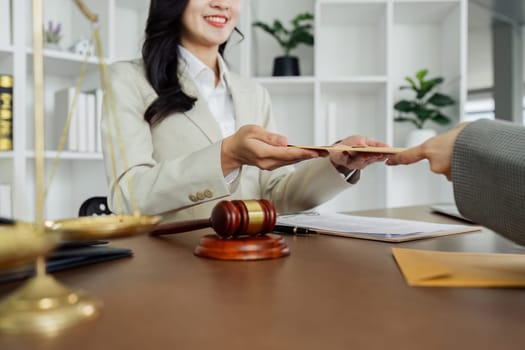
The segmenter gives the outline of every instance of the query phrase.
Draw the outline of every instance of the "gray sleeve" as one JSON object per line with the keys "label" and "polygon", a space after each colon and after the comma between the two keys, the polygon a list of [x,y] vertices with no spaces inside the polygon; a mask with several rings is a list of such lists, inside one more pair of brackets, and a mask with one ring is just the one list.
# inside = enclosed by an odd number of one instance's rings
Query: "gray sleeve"
{"label": "gray sleeve", "polygon": [[461,213],[475,222],[488,227],[510,239],[525,246],[525,127],[514,124],[499,121],[479,120],[466,126],[458,137],[454,146],[452,164],[452,178],[456,203]]}

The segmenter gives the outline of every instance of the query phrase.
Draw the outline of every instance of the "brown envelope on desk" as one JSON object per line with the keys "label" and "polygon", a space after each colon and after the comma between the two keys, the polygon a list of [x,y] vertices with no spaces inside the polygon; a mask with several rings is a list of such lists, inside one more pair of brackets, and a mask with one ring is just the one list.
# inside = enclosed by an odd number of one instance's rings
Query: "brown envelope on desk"
{"label": "brown envelope on desk", "polygon": [[398,248],[392,248],[393,255],[408,284],[412,286],[445,287],[525,287],[525,254],[474,253],[433,251]]}

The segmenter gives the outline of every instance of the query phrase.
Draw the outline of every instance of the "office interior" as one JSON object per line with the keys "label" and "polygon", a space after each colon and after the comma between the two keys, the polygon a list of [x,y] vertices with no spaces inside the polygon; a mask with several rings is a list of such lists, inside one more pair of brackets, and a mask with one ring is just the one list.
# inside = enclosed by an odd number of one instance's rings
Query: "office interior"
{"label": "office interior", "polygon": [[[36,297],[37,303],[21,302],[22,316],[6,311],[5,302],[25,284],[19,280],[6,283],[6,274],[0,274],[0,349],[57,349],[302,349],[522,349],[525,342],[524,324],[525,300],[522,295],[525,248],[486,228],[430,211],[433,203],[453,203],[452,185],[443,176],[430,173],[427,161],[408,167],[392,168],[377,164],[364,171],[358,185],[316,210],[349,213],[373,219],[408,219],[412,225],[427,223],[461,225],[461,233],[404,242],[383,241],[317,234],[297,231],[279,233],[289,252],[278,258],[255,261],[225,261],[202,258],[195,253],[205,235],[216,237],[210,227],[170,236],[151,237],[147,234],[68,242],[94,260],[78,262],[52,274],[61,285],[59,293]],[[394,122],[394,102],[411,96],[398,88],[420,69],[428,69],[431,77],[442,76],[446,79],[440,91],[454,97],[455,104],[446,110],[453,122],[446,126],[428,125],[440,134],[458,123],[483,118],[505,120],[524,125],[525,0],[241,0],[245,14],[238,24],[245,38],[235,37],[225,57],[233,69],[256,81],[269,90],[278,124],[294,144],[324,145],[349,133],[363,133],[402,148],[414,127]],[[33,65],[30,0],[0,0],[0,73],[14,77],[14,103],[14,149],[0,152],[0,195],[9,195],[0,206],[0,216],[31,222],[35,220],[35,171]],[[47,177],[55,159],[60,159],[45,205],[45,218],[58,221],[76,217],[82,204],[90,197],[107,195],[107,183],[101,150],[66,149],[58,155],[55,138],[43,152]],[[61,46],[44,47],[44,113],[52,118],[57,113],[57,92],[66,92],[76,84],[84,60],[85,36],[91,29],[71,0],[45,0],[44,23],[62,24]],[[100,16],[104,53],[109,63],[139,57],[143,27],[147,14],[148,0],[85,0],[86,4]],[[303,10],[315,13],[315,47],[299,47],[296,52],[301,64],[301,76],[281,78],[272,76],[272,61],[281,51],[268,35],[252,27],[253,20],[289,19]],[[488,276],[496,287],[502,274],[517,288],[488,288],[473,277],[468,288],[453,286],[464,277],[430,259],[425,265],[414,259],[422,288],[409,284],[395,259],[392,248],[478,258],[478,254],[509,258],[510,266],[482,260],[478,273],[496,267]],[[89,55],[83,92],[97,99],[99,60]],[[47,125],[46,135],[58,135],[61,123]],[[13,29],[7,41],[3,35],[5,27]],[[96,256],[97,249],[115,253]],[[436,286],[450,277],[447,287]],[[10,11],[2,11],[9,3]]]}
{"label": "office interior", "polygon": [[[392,122],[395,116],[392,104],[408,95],[400,93],[398,87],[405,83],[404,78],[428,67],[430,76],[445,76],[442,92],[451,94],[458,102],[446,111],[453,118],[449,126],[431,125],[438,133],[448,130],[456,123],[481,118],[499,118],[523,124],[523,36],[524,6],[522,1],[469,0],[439,1],[274,1],[242,0],[243,12],[239,25],[245,39],[234,37],[225,57],[233,69],[255,79],[269,91],[280,130],[295,144],[318,145],[328,144],[348,134],[368,135],[396,147],[403,147],[412,129],[410,125]],[[15,94],[28,97],[24,103],[14,99],[17,126],[14,130],[14,150],[0,154],[1,171],[0,182],[10,193],[8,212],[17,218],[30,220],[34,218],[33,131],[31,96],[31,55],[27,54],[32,32],[27,24],[30,9],[29,1],[16,2],[3,0],[2,5],[10,3],[11,43],[0,45],[0,73],[12,74],[16,81],[28,81],[27,85],[15,83]],[[350,211],[423,204],[453,202],[452,185],[442,177],[429,172],[427,164],[423,162],[409,168],[388,169],[376,164],[366,171],[358,186],[317,209],[325,211]],[[108,195],[101,151],[68,152],[66,148],[49,192],[46,216],[50,219],[72,217],[87,197]],[[56,0],[48,0],[44,12],[44,21],[62,21],[62,49],[45,49],[46,87],[45,114],[51,118],[57,113],[55,92],[74,86],[83,58],[71,54],[72,44],[89,33],[89,24],[79,20],[73,2],[64,4]],[[139,57],[143,27],[147,13],[147,1],[93,1],[91,6],[101,14],[103,47],[109,62]],[[279,17],[285,23],[302,10],[318,14],[315,24],[317,38],[314,47],[301,46],[294,52],[300,59],[301,77],[281,79],[271,77],[272,61],[281,51],[271,37],[251,25],[257,19],[269,21]],[[99,88],[96,57],[89,57],[87,78],[83,91]],[[50,118],[45,130],[50,144],[56,144],[61,130]],[[46,149],[46,164],[49,169],[57,151],[50,147]],[[339,45],[340,37],[345,37],[347,45]],[[357,33],[371,39],[362,41]]]}

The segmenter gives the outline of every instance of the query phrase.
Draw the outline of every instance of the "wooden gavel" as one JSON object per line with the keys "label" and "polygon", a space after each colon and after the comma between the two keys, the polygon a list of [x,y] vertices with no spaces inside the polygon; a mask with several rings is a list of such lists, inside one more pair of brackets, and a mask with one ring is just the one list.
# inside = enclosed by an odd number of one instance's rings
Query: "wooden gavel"
{"label": "wooden gavel", "polygon": [[218,235],[223,238],[227,238],[243,236],[254,236],[258,234],[272,232],[275,225],[277,216],[275,208],[271,202],[263,199],[257,200],[242,200],[220,201],[214,208],[209,219],[190,220],[163,224],[157,227],[154,231],[150,232],[152,236],[171,234],[189,231],[208,227],[212,227]]}

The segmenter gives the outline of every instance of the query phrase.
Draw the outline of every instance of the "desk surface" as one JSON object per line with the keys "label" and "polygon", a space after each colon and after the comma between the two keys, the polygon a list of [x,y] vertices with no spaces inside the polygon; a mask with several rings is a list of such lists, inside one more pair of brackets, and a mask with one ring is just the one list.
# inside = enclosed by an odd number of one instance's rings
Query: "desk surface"
{"label": "desk surface", "polygon": [[[525,253],[525,248],[516,245],[487,230],[479,232],[397,244],[328,236],[286,237],[292,255],[281,259],[252,262],[224,262],[195,257],[192,252],[206,229],[194,232],[160,238],[140,237],[115,241],[112,245],[133,248],[134,257],[57,273],[56,277],[67,285],[83,289],[102,300],[105,305],[101,319],[72,327],[53,339],[30,335],[16,336],[0,335],[0,349],[296,349],[520,349],[525,345],[525,295],[522,289],[414,288],[406,284],[391,254],[391,246],[454,251],[499,252]],[[458,221],[430,213],[427,206],[358,212],[358,215],[383,216],[451,223]],[[0,286],[1,297],[19,284]]]}

